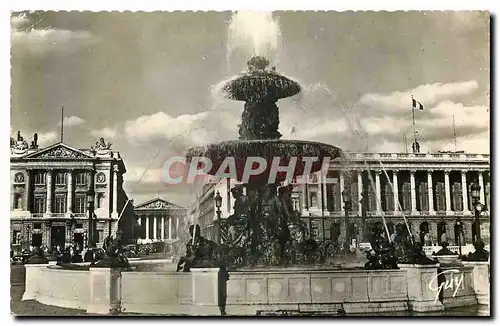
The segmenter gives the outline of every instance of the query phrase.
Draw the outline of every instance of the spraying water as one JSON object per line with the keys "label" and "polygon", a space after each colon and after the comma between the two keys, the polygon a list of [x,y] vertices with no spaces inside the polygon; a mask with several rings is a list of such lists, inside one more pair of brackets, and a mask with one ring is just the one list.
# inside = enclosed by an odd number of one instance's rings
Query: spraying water
{"label": "spraying water", "polygon": [[233,53],[237,50],[242,50],[245,57],[264,56],[273,59],[280,44],[280,26],[278,20],[272,16],[272,12],[240,11],[236,11],[232,16],[228,26],[227,59],[228,64]]}

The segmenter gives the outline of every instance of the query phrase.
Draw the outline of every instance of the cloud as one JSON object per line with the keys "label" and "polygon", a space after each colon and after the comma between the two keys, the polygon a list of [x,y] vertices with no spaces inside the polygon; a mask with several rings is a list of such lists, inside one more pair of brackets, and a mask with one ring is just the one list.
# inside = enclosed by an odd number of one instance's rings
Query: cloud
{"label": "cloud", "polygon": [[130,142],[135,144],[143,142],[166,141],[174,142],[179,146],[194,146],[203,145],[211,142],[229,139],[236,137],[237,113],[229,111],[206,111],[195,114],[186,114],[175,117],[161,111],[154,114],[141,116],[135,120],[130,120],[124,123],[124,133]]}
{"label": "cloud", "polygon": [[36,19],[29,17],[27,13],[22,13],[18,15],[12,15],[10,20],[11,24],[11,42],[13,49],[18,49],[25,50],[33,54],[46,53],[50,51],[60,51],[58,50],[70,51],[78,48],[83,45],[89,44],[98,40],[93,34],[87,31],[60,29],[49,26],[42,28],[38,28],[38,24],[45,18],[43,17]]}
{"label": "cloud", "polygon": [[[75,116],[71,116],[69,117],[64,117],[63,122],[64,126],[67,127],[71,127],[81,125],[87,122],[83,119],[79,117]],[[58,125],[60,126],[61,124],[59,121]]]}
{"label": "cloud", "polygon": [[362,96],[359,101],[360,104],[370,107],[375,107],[382,108],[388,111],[396,111],[402,109],[411,109],[411,96],[413,95],[416,100],[422,103],[425,107],[433,105],[443,100],[455,98],[473,93],[475,91],[479,88],[477,81],[472,80],[470,81],[451,83],[439,83],[422,85],[416,88],[402,92],[394,92],[387,95],[369,93]]}
{"label": "cloud", "polygon": [[102,137],[106,139],[113,139],[116,137],[117,133],[117,132],[116,128],[105,127],[105,128],[95,130],[91,130],[91,135],[95,137]]}

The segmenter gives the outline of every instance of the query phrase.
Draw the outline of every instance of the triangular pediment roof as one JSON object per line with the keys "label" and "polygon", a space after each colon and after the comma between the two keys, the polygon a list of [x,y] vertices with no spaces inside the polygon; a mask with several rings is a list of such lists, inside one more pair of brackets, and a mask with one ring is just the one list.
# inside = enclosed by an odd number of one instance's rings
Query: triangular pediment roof
{"label": "triangular pediment roof", "polygon": [[135,206],[134,210],[156,210],[175,209],[185,209],[185,208],[175,204],[169,202],[160,198],[155,198],[153,199],[145,202],[141,204]]}
{"label": "triangular pediment roof", "polygon": [[88,159],[95,158],[91,155],[83,151],[72,147],[63,143],[57,143],[25,156],[25,158],[32,159]]}

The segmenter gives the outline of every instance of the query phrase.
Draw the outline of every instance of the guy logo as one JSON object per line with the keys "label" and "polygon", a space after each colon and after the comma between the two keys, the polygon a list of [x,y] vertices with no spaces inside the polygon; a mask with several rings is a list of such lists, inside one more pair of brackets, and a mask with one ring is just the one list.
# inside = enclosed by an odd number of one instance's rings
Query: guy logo
{"label": "guy logo", "polygon": [[463,289],[465,288],[464,283],[464,274],[462,273],[458,276],[454,276],[453,273],[458,273],[461,271],[454,269],[450,269],[452,270],[447,270],[437,274],[435,280],[439,282],[438,280],[440,275],[448,274],[452,274],[450,280],[447,280],[435,287],[434,279],[430,282],[428,286],[431,291],[436,291],[436,297],[434,302],[436,303],[439,298],[439,293],[444,289],[449,289],[454,290],[453,297],[455,297],[460,287]]}

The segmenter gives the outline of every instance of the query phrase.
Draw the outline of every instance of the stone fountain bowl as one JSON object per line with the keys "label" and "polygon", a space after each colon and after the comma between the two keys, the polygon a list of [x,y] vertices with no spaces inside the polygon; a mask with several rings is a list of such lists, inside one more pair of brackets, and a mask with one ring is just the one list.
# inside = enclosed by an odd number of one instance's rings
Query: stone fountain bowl
{"label": "stone fountain bowl", "polygon": [[300,84],[274,71],[262,70],[254,70],[243,73],[238,77],[228,82],[223,88],[226,97],[230,99],[254,103],[262,102],[267,99],[270,99],[275,102],[280,99],[292,96],[298,94],[301,90]]}
{"label": "stone fountain bowl", "polygon": [[[204,157],[209,158],[212,162],[212,166],[210,170],[207,174],[220,177],[220,173],[228,172],[230,170],[218,171],[222,164],[227,157],[233,157],[235,162],[235,168],[238,181],[241,181],[244,172],[247,159],[254,157],[264,158],[267,163],[267,167],[262,173],[250,177],[249,183],[263,181],[267,180],[269,175],[273,159],[278,156],[280,160],[280,166],[284,166],[289,164],[291,158],[297,157],[297,162],[292,176],[304,175],[305,162],[301,159],[305,157],[316,157],[319,159],[312,164],[311,174],[321,170],[324,158],[329,157],[331,162],[335,159],[342,157],[343,153],[341,149],[337,147],[319,142],[295,140],[236,140],[234,141],[226,141],[189,149],[186,156],[188,164],[195,157]],[[275,181],[278,182],[285,180],[286,176],[286,172],[279,172]],[[251,169],[256,169],[259,163],[254,163]]]}

